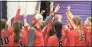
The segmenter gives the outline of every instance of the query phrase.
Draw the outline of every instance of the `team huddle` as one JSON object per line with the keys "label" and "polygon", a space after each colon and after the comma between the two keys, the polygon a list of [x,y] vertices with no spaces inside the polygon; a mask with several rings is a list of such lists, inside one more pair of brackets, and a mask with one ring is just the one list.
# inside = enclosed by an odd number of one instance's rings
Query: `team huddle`
{"label": "team huddle", "polygon": [[82,21],[80,16],[74,16],[71,11],[71,7],[69,6],[67,6],[66,13],[65,13],[67,18],[67,22],[66,25],[63,25],[62,22],[62,18],[63,18],[61,14],[56,14],[58,10],[59,11],[60,8],[59,3],[55,8],[54,10],[54,6],[52,2],[50,5],[50,12],[49,17],[48,15],[44,21],[43,22],[43,18],[42,13],[43,15],[44,11],[41,11],[41,13],[37,13],[33,16],[31,22],[30,20],[30,24],[28,24],[26,19],[27,15],[28,14],[23,14],[23,18],[24,22],[19,21],[18,19],[20,14],[21,8],[22,7],[18,6],[18,9],[16,14],[14,18],[13,16],[13,21],[10,27],[8,27],[8,23],[5,19],[1,19],[0,17],[0,46],[8,46],[12,47],[17,46],[15,47],[20,46],[20,47],[33,46],[44,46],[42,47],[46,46],[48,47],[49,46],[54,46],[58,47],[59,45],[59,47],[66,46],[92,46],[92,29],[91,31],[92,23],[91,25],[92,21],[92,17],[87,17],[85,21],[84,20],[84,24],[81,23]]}

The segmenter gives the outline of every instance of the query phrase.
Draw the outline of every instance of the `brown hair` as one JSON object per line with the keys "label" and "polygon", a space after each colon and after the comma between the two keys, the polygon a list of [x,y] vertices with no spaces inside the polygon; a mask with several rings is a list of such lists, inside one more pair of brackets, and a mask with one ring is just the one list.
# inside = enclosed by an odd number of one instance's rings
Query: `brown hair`
{"label": "brown hair", "polygon": [[2,29],[6,28],[6,20],[4,19],[0,19],[0,33]]}
{"label": "brown hair", "polygon": [[18,43],[19,41],[20,32],[22,28],[22,24],[23,25],[20,21],[16,21],[18,22],[15,22],[13,26],[14,26],[14,42]]}
{"label": "brown hair", "polygon": [[76,26],[80,25],[81,23],[81,18],[78,16],[74,16],[73,21]]}
{"label": "brown hair", "polygon": [[57,22],[57,21],[53,23],[54,25],[55,32],[58,39],[59,41],[61,38],[62,34],[61,33],[62,27],[62,23],[61,22]]}

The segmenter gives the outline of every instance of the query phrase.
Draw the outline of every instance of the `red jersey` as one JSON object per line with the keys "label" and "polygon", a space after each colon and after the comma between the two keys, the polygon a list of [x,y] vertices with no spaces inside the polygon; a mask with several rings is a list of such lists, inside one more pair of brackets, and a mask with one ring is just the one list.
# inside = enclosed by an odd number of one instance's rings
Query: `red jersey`
{"label": "red jersey", "polygon": [[72,32],[73,28],[70,24],[66,24],[68,25],[63,26],[62,31],[62,37],[65,39],[63,40],[64,42],[63,41],[64,45],[62,46],[74,46],[74,40],[75,42],[74,37],[74,32]]}
{"label": "red jersey", "polygon": [[28,46],[28,37],[27,39],[28,35],[27,37],[25,31],[22,30],[20,34],[19,41],[20,42],[16,43],[14,41],[14,34],[9,37],[9,46]]}
{"label": "red jersey", "polygon": [[1,46],[8,46],[9,41],[8,38],[9,34],[8,36],[8,31],[6,30],[2,30],[1,33],[1,37],[0,42]]}
{"label": "red jersey", "polygon": [[41,29],[40,31],[37,27],[34,31],[35,35],[34,37],[34,41],[33,46],[44,46],[43,33],[42,35]]}
{"label": "red jersey", "polygon": [[[49,37],[47,46],[59,46],[59,41],[56,35],[54,33],[54,35]],[[61,39],[60,41],[62,41]]]}
{"label": "red jersey", "polygon": [[75,46],[86,46],[86,44],[90,42],[89,34],[88,31],[81,26],[82,31],[80,31],[80,34],[77,29],[76,29],[72,31],[76,33],[74,33],[75,35],[73,36],[75,36],[74,40],[75,38]]}

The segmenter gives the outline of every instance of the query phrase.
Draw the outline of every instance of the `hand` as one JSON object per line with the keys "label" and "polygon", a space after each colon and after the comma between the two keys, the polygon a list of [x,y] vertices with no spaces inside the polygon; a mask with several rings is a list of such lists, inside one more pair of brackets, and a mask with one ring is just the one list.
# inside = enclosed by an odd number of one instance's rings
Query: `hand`
{"label": "hand", "polygon": [[18,9],[21,9],[21,6],[18,6]]}
{"label": "hand", "polygon": [[43,10],[42,9],[41,14],[44,14],[45,12],[45,10]]}
{"label": "hand", "polygon": [[54,6],[53,3],[53,1],[50,5],[50,11],[53,11]]}
{"label": "hand", "polygon": [[37,10],[36,9],[34,14],[36,15],[36,14],[40,12]]}
{"label": "hand", "polygon": [[58,14],[57,17],[58,19],[62,19],[62,15],[60,14]]}
{"label": "hand", "polygon": [[59,4],[58,4],[55,9],[54,12],[56,13],[60,8]]}
{"label": "hand", "polygon": [[67,6],[67,11],[70,11],[71,7],[69,6]]}
{"label": "hand", "polygon": [[25,14],[23,14],[23,19],[26,19],[27,15]]}

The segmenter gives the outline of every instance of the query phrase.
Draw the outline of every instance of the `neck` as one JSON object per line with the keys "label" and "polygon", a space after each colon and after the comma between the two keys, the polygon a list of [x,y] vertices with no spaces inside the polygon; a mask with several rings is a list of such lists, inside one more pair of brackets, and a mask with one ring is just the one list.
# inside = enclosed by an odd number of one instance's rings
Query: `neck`
{"label": "neck", "polygon": [[75,27],[79,28],[77,29],[81,29],[81,26],[79,25]]}
{"label": "neck", "polygon": [[40,29],[40,27],[37,23],[35,26],[39,29]]}

